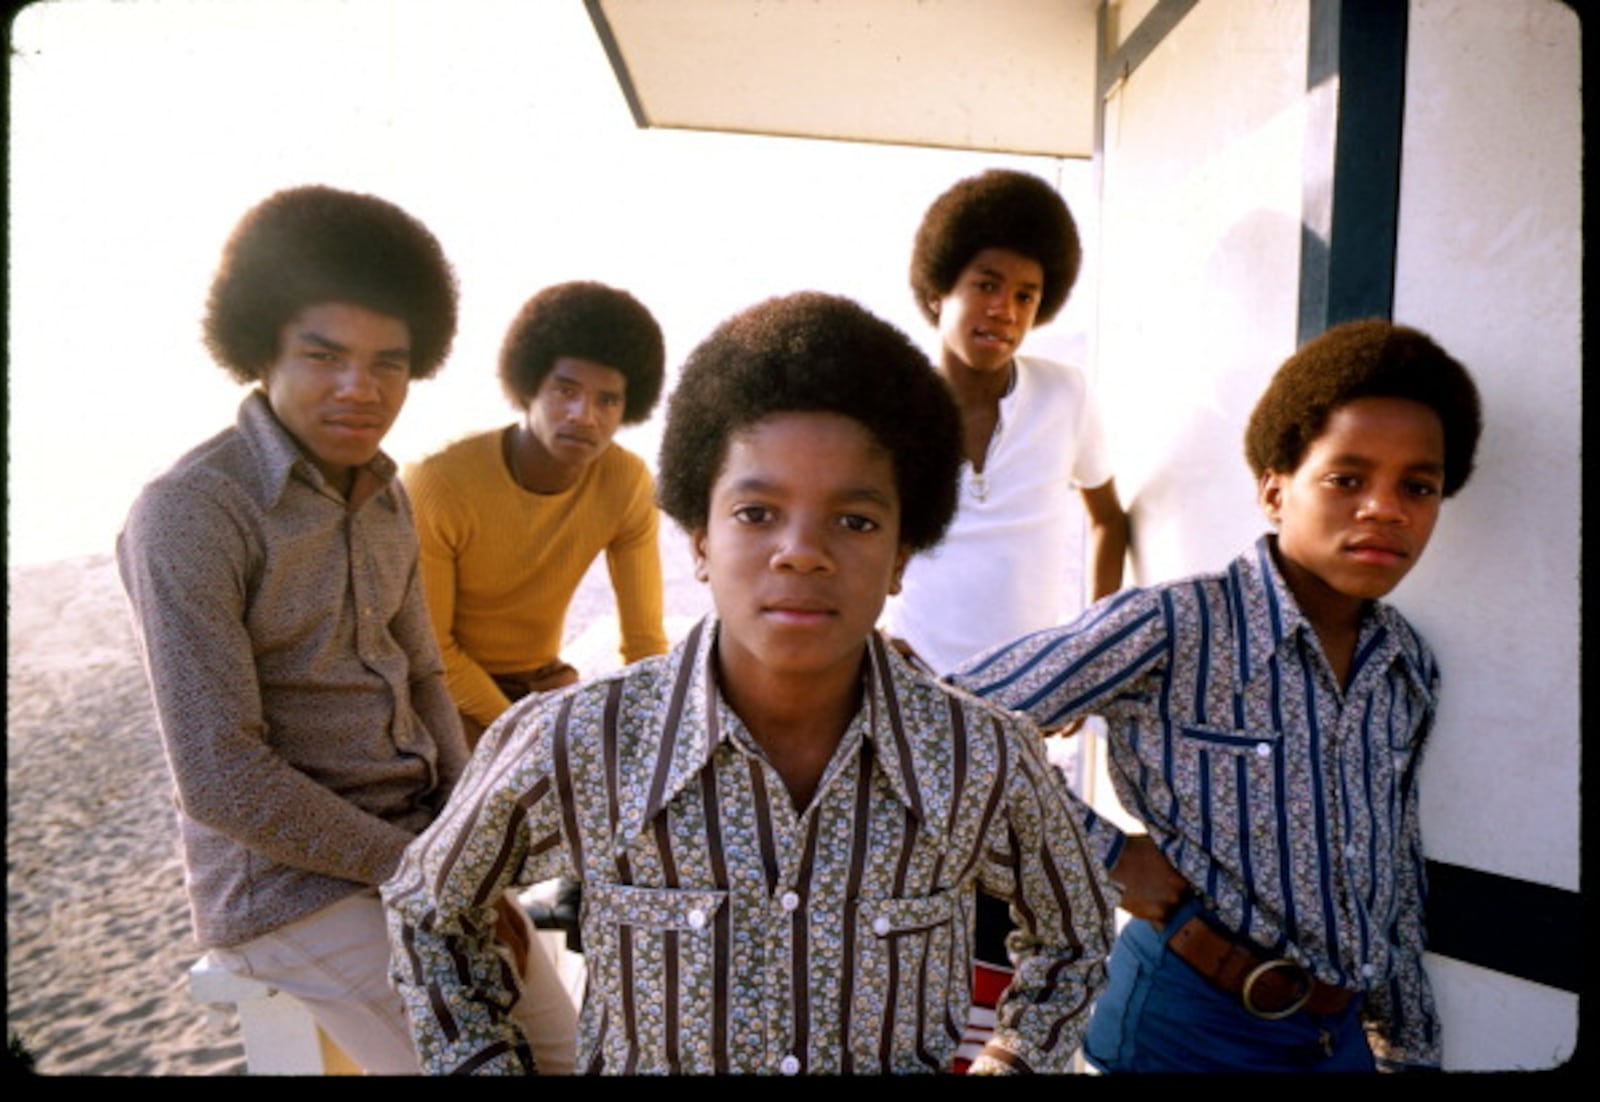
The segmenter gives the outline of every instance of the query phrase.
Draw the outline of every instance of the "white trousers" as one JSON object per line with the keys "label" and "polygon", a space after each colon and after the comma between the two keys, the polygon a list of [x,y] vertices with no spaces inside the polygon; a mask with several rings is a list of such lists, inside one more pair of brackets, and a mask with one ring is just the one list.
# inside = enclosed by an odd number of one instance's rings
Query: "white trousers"
{"label": "white trousers", "polygon": [[[301,1000],[326,1035],[368,1075],[418,1075],[420,1068],[401,1000],[389,982],[389,949],[384,909],[376,890],[365,890],[241,945],[212,950],[212,957],[230,971],[275,987]],[[511,1014],[528,1039],[541,1073],[569,1074],[574,1066],[577,1011],[549,956],[531,936],[534,928],[528,923],[531,947],[522,978],[522,990]]]}

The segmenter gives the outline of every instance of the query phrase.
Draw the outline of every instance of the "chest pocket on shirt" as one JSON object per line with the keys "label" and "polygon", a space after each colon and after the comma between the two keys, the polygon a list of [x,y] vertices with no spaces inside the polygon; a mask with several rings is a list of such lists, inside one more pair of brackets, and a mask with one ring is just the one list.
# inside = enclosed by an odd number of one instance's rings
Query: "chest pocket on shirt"
{"label": "chest pocket on shirt", "polygon": [[585,881],[584,890],[594,919],[607,926],[624,927],[640,931],[678,931],[691,933],[704,932],[709,936],[711,921],[726,899],[726,893],[721,891],[649,888]]}
{"label": "chest pocket on shirt", "polygon": [[942,892],[932,896],[909,899],[863,900],[860,907],[860,915],[865,929],[881,939],[928,931],[951,924],[956,913],[956,893]]}
{"label": "chest pocket on shirt", "polygon": [[1282,732],[1264,728],[1227,728],[1193,724],[1180,725],[1176,746],[1176,780],[1182,789],[1202,776],[1206,778],[1206,789],[1213,797],[1240,798],[1246,791],[1271,782],[1280,767],[1284,742]]}

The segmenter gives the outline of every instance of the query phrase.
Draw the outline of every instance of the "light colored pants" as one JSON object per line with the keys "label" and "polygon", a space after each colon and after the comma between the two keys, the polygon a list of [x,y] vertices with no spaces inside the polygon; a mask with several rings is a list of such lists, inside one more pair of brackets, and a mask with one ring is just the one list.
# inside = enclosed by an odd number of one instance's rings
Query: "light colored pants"
{"label": "light colored pants", "polygon": [[[383,905],[375,890],[366,890],[253,940],[232,947],[212,950],[212,956],[230,971],[275,987],[301,1000],[326,1035],[367,1074],[414,1075],[421,1073],[401,1000],[389,982],[389,947]],[[523,975],[523,989],[512,1014],[528,1038],[541,1073],[570,1074],[575,1060],[576,1010],[548,954],[535,942]]]}

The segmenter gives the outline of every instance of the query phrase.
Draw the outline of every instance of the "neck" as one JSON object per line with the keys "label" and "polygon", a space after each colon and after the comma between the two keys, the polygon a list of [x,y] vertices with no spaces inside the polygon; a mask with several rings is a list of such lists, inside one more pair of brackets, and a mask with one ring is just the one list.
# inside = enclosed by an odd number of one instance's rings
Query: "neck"
{"label": "neck", "polygon": [[582,466],[573,466],[557,462],[525,424],[518,423],[510,427],[503,439],[502,452],[509,472],[520,487],[532,493],[551,494],[563,492],[575,485],[582,473]]}

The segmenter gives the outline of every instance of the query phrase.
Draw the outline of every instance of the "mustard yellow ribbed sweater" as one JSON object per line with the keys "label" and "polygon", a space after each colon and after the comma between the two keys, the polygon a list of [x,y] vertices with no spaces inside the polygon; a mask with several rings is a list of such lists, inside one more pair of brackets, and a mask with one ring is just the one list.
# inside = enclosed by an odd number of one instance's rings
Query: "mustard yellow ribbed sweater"
{"label": "mustard yellow ribbed sweater", "polygon": [[449,690],[462,711],[487,727],[510,703],[489,675],[534,669],[559,658],[567,607],[590,565],[604,551],[618,606],[624,663],[668,650],[663,621],[663,587],[652,476],[641,458],[614,443],[588,466],[574,487],[559,494],[534,494],[517,485],[501,456],[502,428],[466,437],[403,469],[403,482],[413,504],[421,548],[421,570],[433,626],[443,653]]}

